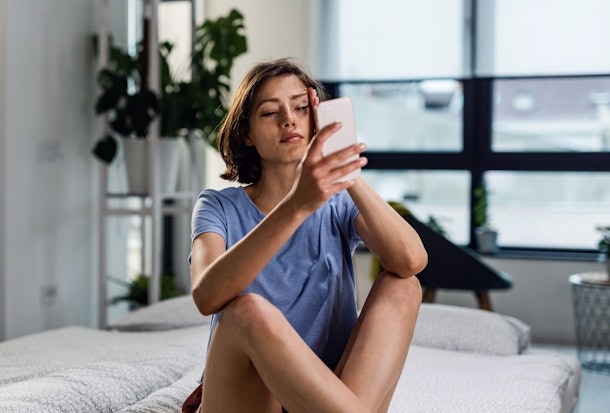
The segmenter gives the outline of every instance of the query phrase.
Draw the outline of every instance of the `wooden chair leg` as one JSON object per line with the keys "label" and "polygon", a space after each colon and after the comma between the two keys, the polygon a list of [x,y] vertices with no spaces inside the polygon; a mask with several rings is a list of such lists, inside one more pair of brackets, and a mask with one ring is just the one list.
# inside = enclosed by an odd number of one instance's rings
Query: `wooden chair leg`
{"label": "wooden chair leg", "polygon": [[486,290],[478,290],[480,291],[475,291],[475,295],[477,299],[479,308],[484,310],[493,311],[489,294],[490,293]]}
{"label": "wooden chair leg", "polygon": [[435,300],[436,289],[428,289],[424,288],[422,296],[422,302],[427,303],[433,303]]}

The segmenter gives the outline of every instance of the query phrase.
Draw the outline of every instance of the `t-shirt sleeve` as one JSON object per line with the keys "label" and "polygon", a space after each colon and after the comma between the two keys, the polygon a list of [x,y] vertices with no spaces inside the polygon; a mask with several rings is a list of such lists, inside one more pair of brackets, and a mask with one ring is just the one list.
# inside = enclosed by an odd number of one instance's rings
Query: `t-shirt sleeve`
{"label": "t-shirt sleeve", "polygon": [[224,210],[220,201],[220,194],[217,190],[205,189],[199,196],[194,206],[191,223],[191,243],[200,235],[207,232],[213,232],[219,234],[226,240],[227,236],[226,218]]}

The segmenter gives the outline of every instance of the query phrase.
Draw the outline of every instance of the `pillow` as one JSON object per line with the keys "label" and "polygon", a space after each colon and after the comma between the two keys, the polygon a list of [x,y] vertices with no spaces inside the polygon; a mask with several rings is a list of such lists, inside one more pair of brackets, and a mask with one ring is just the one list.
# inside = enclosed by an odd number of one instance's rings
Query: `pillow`
{"label": "pillow", "polygon": [[161,301],[152,305],[137,310],[129,314],[119,321],[111,326],[111,329],[122,331],[158,331],[191,327],[210,323],[211,317],[202,315],[195,306],[192,296],[186,295]]}
{"label": "pillow", "polygon": [[419,346],[458,351],[498,355],[512,355],[521,354],[530,344],[530,327],[516,318],[484,310],[439,304],[432,304],[422,303],[416,325],[412,343]]}

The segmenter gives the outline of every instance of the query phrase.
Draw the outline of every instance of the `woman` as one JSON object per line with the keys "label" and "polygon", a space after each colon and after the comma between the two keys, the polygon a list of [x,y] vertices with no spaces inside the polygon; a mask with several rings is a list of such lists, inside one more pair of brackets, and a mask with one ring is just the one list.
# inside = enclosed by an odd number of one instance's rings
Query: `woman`
{"label": "woman", "polygon": [[[295,61],[283,59],[257,65],[243,78],[219,134],[219,149],[227,168],[221,177],[244,184],[236,188],[202,191],[194,208],[191,262],[192,295],[201,314],[214,314],[204,375],[201,412],[239,412],[383,412],[387,410],[409,348],[421,299],[421,289],[415,275],[425,267],[428,257],[417,234],[361,177],[341,183],[337,179],[367,164],[365,156],[341,166],[343,161],[366,150],[362,142],[323,158],[322,146],[341,126],[338,122],[314,133],[313,109],[324,96],[321,86]],[[352,255],[360,240],[379,258],[384,269],[374,284],[359,317],[356,310]],[[199,388],[186,404],[198,405]]]}

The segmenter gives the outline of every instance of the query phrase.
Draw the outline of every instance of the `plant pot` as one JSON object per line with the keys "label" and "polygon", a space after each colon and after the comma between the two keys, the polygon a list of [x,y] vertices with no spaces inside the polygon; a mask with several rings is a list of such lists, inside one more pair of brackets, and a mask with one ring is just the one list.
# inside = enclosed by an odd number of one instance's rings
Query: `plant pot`
{"label": "plant pot", "polygon": [[[127,189],[129,194],[148,194],[151,192],[149,186],[148,145],[149,141],[146,139],[123,139],[123,147],[127,180]],[[157,167],[159,176],[160,184],[159,188],[162,193],[172,193],[176,191],[179,171],[180,151],[180,140],[176,138],[162,138],[157,141]]]}
{"label": "plant pot", "polygon": [[124,156],[127,181],[127,192],[131,194],[145,195],[149,193],[148,153],[147,139],[122,139],[123,152]]}
{"label": "plant pot", "polygon": [[496,253],[497,249],[497,238],[498,234],[497,231],[487,227],[478,227],[474,229],[477,242],[478,251],[485,254],[492,254]]}

